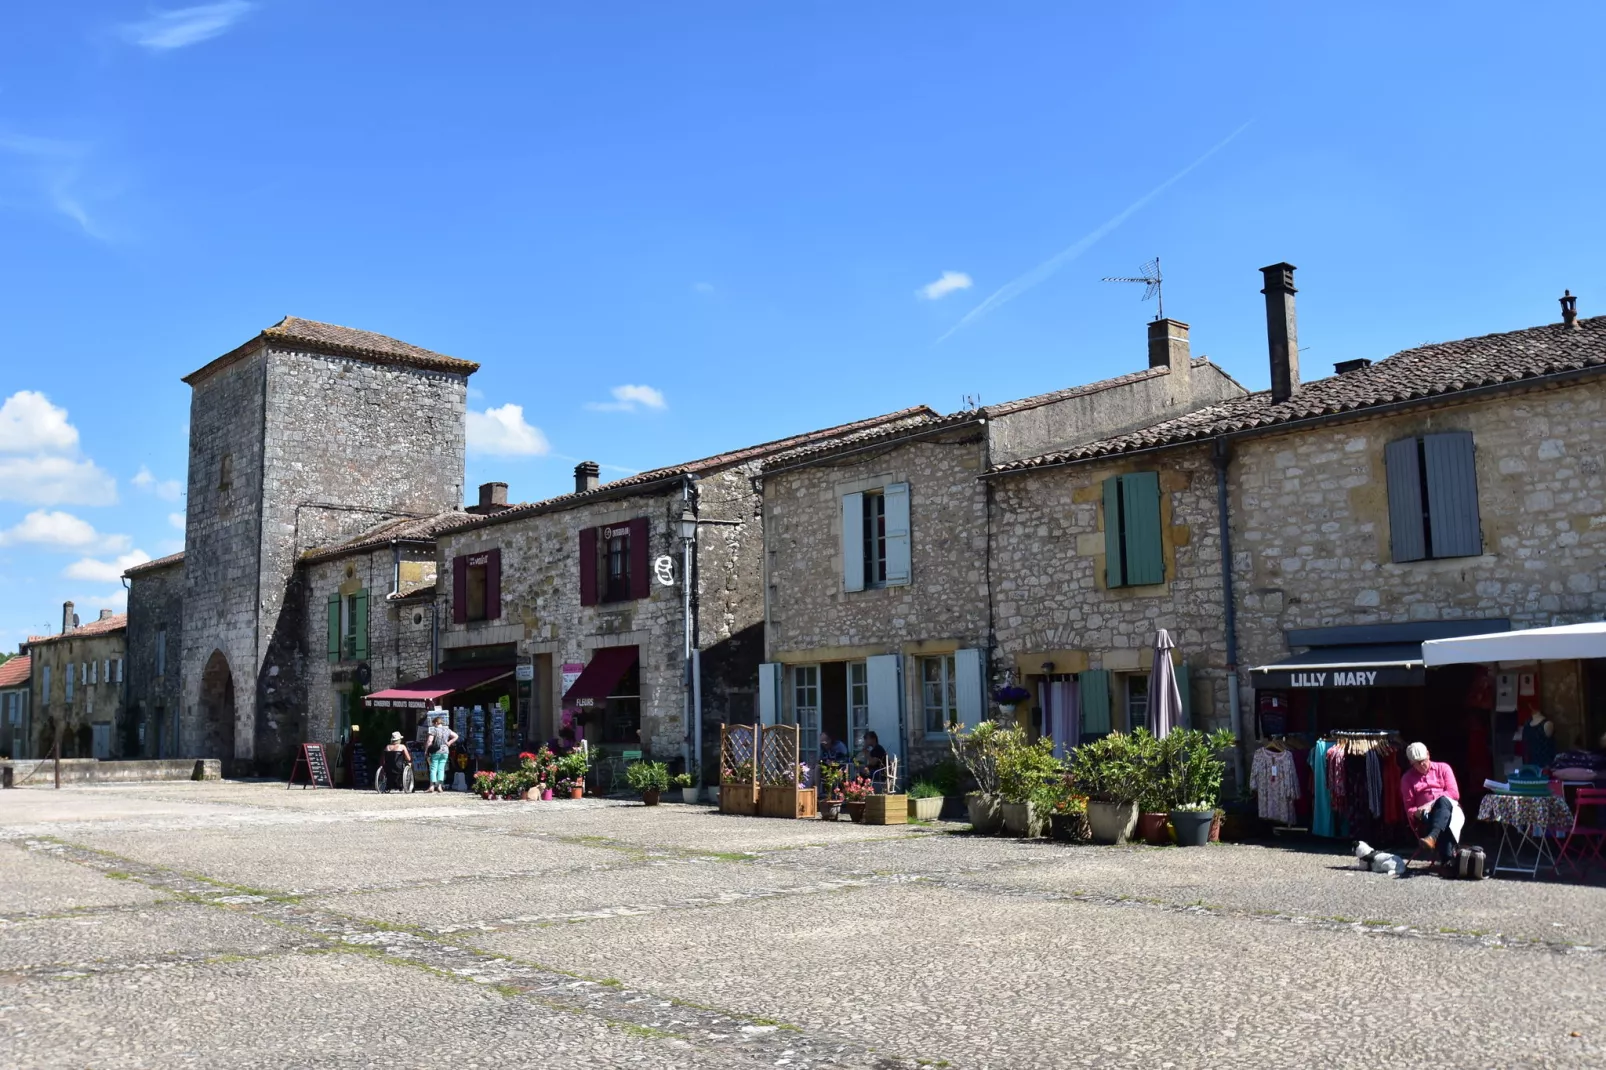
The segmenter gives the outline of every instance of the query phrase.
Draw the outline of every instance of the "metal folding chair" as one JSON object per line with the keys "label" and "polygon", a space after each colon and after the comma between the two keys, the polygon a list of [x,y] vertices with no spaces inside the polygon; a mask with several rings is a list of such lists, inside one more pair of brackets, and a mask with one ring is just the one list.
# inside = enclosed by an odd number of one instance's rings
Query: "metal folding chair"
{"label": "metal folding chair", "polygon": [[1591,808],[1597,809],[1597,818],[1602,814],[1606,814],[1606,789],[1594,788],[1579,788],[1576,793],[1573,809],[1573,826],[1566,838],[1557,857],[1557,862],[1568,860],[1575,872],[1579,872],[1578,862],[1570,857],[1575,839],[1579,841],[1579,856],[1584,862],[1606,859],[1606,824],[1584,824],[1583,819],[1584,810]]}

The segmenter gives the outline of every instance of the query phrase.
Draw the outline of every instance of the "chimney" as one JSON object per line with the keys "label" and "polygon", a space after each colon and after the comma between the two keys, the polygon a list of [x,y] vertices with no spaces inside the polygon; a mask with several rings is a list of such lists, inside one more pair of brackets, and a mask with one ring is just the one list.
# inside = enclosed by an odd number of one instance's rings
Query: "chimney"
{"label": "chimney", "polygon": [[1374,362],[1369,358],[1356,358],[1335,363],[1334,368],[1336,374],[1343,375],[1369,367]]}
{"label": "chimney", "polygon": [[1150,368],[1168,368],[1167,396],[1173,401],[1188,402],[1191,398],[1191,359],[1188,324],[1172,319],[1157,319],[1148,324],[1148,359]]}
{"label": "chimney", "polygon": [[480,485],[478,505],[466,507],[465,512],[481,515],[495,513],[508,508],[507,495],[507,484],[503,482],[491,482]]}
{"label": "chimney", "polygon": [[1273,403],[1286,402],[1299,388],[1298,351],[1293,278],[1294,266],[1285,262],[1262,268],[1265,286],[1261,292],[1265,295],[1269,352],[1271,371],[1271,391]]}
{"label": "chimney", "polygon": [[76,623],[76,616],[74,612],[74,603],[71,601],[66,601],[63,606],[62,625],[62,634],[66,634],[72,631]]}
{"label": "chimney", "polygon": [[1577,320],[1576,296],[1570,294],[1570,290],[1564,290],[1564,296],[1559,299],[1562,311],[1563,326],[1580,330]]}
{"label": "chimney", "polygon": [[114,614],[114,610],[107,608],[100,609],[99,618],[101,620],[105,620],[111,618]]}
{"label": "chimney", "polygon": [[593,461],[583,461],[574,468],[576,493],[583,493],[594,490],[599,486],[600,465]]}

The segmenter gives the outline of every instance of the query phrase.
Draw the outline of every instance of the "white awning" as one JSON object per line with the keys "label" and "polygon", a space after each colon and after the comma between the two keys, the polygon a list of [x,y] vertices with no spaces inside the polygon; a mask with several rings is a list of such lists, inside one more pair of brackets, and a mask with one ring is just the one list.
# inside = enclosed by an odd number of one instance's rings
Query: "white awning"
{"label": "white awning", "polygon": [[1423,662],[1429,667],[1458,664],[1568,660],[1606,658],[1606,621],[1426,641],[1422,645]]}

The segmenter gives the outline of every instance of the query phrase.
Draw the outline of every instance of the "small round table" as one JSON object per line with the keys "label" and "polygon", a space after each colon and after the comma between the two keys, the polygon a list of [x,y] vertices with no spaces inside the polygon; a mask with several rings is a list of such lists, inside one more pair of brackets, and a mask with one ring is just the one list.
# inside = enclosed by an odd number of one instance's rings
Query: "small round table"
{"label": "small round table", "polygon": [[[1547,864],[1555,874],[1557,866],[1554,848],[1550,841],[1550,832],[1567,830],[1572,827],[1573,815],[1564,801],[1553,794],[1531,795],[1492,792],[1483,797],[1478,813],[1478,820],[1498,822],[1503,828],[1493,872],[1509,871],[1535,877],[1542,866]],[[1534,852],[1531,864],[1524,863],[1523,854],[1530,849]]]}

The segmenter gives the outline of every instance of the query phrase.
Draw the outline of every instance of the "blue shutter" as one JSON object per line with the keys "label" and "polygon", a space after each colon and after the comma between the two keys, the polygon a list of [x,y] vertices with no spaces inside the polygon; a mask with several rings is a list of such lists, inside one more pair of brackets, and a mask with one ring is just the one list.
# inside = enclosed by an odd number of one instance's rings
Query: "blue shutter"
{"label": "blue shutter", "polygon": [[885,511],[886,549],[886,585],[905,585],[911,583],[910,499],[908,483],[898,483],[886,486],[883,491]]}
{"label": "blue shutter", "polygon": [[903,704],[902,655],[875,655],[866,659],[867,690],[869,707],[867,728],[877,734],[880,745],[886,750],[889,756],[902,754],[903,728]]}
{"label": "blue shutter", "polygon": [[1078,695],[1081,713],[1081,729],[1083,737],[1107,735],[1111,730],[1111,697],[1110,693],[1111,673],[1104,670],[1091,670],[1078,674]]}
{"label": "blue shutter", "polygon": [[1124,533],[1125,584],[1135,586],[1161,583],[1165,580],[1161,532],[1158,472],[1140,472],[1121,477],[1122,517]]}
{"label": "blue shutter", "polygon": [[985,703],[983,658],[981,649],[959,649],[955,653],[955,671],[956,713],[959,726],[968,729],[975,728],[984,718]]}
{"label": "blue shutter", "polygon": [[843,586],[844,591],[854,592],[864,590],[863,525],[863,493],[850,493],[842,496],[841,502],[842,532],[841,554]]}
{"label": "blue shutter", "polygon": [[1106,584],[1110,589],[1123,586],[1124,578],[1122,563],[1124,551],[1120,531],[1120,477],[1113,476],[1103,480],[1104,518],[1106,565]]}
{"label": "blue shutter", "polygon": [[369,594],[365,588],[355,594],[354,646],[355,660],[364,661],[368,660],[368,641],[369,621],[368,612]]}
{"label": "blue shutter", "polygon": [[1386,477],[1389,511],[1391,557],[1396,562],[1423,560],[1427,555],[1424,534],[1418,443],[1415,437],[1388,443],[1385,449]]}
{"label": "blue shutter", "polygon": [[340,596],[338,592],[329,594],[327,603],[328,617],[328,661],[334,663],[340,660],[341,637],[340,630]]}
{"label": "blue shutter", "polygon": [[1432,556],[1436,558],[1474,556],[1482,553],[1474,456],[1473,438],[1470,432],[1458,431],[1424,436],[1423,442],[1432,547]]}
{"label": "blue shutter", "polygon": [[1181,701],[1181,709],[1182,715],[1179,727],[1186,728],[1194,728],[1193,718],[1190,671],[1185,661],[1175,666],[1175,675]]}
{"label": "blue shutter", "polygon": [[773,725],[779,723],[779,712],[781,708],[782,665],[778,663],[762,663],[759,667],[759,723],[763,725]]}

